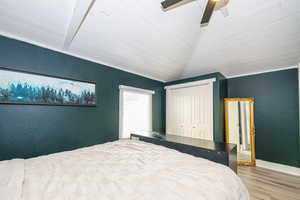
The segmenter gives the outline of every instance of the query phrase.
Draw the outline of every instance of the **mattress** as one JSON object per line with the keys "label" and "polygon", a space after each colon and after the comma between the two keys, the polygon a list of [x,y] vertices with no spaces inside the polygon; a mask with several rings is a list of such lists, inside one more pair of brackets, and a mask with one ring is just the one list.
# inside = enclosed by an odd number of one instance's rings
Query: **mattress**
{"label": "mattress", "polygon": [[249,196],[246,188],[237,175],[229,168],[202,158],[198,158],[170,149],[161,146],[134,140],[121,140],[117,141],[76,150],[53,154],[30,159],[18,159],[0,162],[0,194],[1,200],[117,200],[191,200],[195,199],[200,200],[248,200]]}

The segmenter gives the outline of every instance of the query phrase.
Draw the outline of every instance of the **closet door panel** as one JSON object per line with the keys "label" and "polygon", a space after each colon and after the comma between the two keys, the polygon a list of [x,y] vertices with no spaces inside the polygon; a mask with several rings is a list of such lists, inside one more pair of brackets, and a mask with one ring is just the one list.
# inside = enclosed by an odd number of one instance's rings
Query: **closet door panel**
{"label": "closet door panel", "polygon": [[191,127],[192,129],[191,124],[191,97],[187,95],[188,96],[184,96],[184,131],[183,136],[190,137],[191,137]]}
{"label": "closet door panel", "polygon": [[213,140],[212,117],[213,107],[212,84],[204,85],[177,89],[173,89],[167,92],[167,134],[172,134],[181,136]]}
{"label": "closet door panel", "polygon": [[174,109],[176,117],[176,124],[173,125],[174,134],[177,135],[183,135],[184,133],[185,125],[184,118],[185,120],[184,109],[184,97],[178,95],[174,95],[174,99],[176,103],[174,105]]}

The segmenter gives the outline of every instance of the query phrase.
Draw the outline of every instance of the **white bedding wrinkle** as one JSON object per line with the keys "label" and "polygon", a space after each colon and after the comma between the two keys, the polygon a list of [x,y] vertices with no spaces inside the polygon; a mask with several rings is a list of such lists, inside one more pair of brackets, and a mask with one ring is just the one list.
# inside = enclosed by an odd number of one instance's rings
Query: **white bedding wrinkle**
{"label": "white bedding wrinkle", "polygon": [[5,161],[1,161],[0,164],[0,199],[3,200],[20,200],[21,198],[22,190],[22,186],[24,178],[24,160],[22,159],[13,159],[15,160]]}
{"label": "white bedding wrinkle", "polygon": [[[129,200],[221,200],[248,200],[249,198],[247,190],[237,175],[227,167],[204,159],[198,158],[185,154],[160,146],[133,140],[122,140],[113,142],[61,153],[24,160],[25,171],[22,190],[22,196],[18,195],[17,200]],[[2,188],[0,191],[1,198],[6,191]],[[14,165],[9,161],[5,161],[4,165]],[[16,189],[20,181],[14,181]],[[0,169],[1,174],[4,170]]]}

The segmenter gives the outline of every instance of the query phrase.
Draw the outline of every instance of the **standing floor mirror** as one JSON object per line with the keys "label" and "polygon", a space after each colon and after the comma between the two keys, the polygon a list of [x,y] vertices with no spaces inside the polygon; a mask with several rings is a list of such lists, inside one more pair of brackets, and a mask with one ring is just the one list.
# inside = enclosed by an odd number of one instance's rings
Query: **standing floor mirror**
{"label": "standing floor mirror", "polygon": [[254,114],[254,98],[224,98],[225,110],[226,135],[226,142],[238,145],[237,146],[237,160],[239,165],[255,165],[256,161],[255,154],[255,137]]}

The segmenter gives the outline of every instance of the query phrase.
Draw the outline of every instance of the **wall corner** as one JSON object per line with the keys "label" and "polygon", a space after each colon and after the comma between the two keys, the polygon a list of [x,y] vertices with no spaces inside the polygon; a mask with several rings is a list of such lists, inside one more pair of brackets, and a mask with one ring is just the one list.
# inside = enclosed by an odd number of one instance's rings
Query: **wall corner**
{"label": "wall corner", "polygon": [[299,121],[298,126],[299,124],[298,131],[298,141],[299,139],[298,144],[298,166],[300,169],[300,61],[298,64],[298,95],[299,101],[298,105],[299,115],[299,119],[298,119]]}

